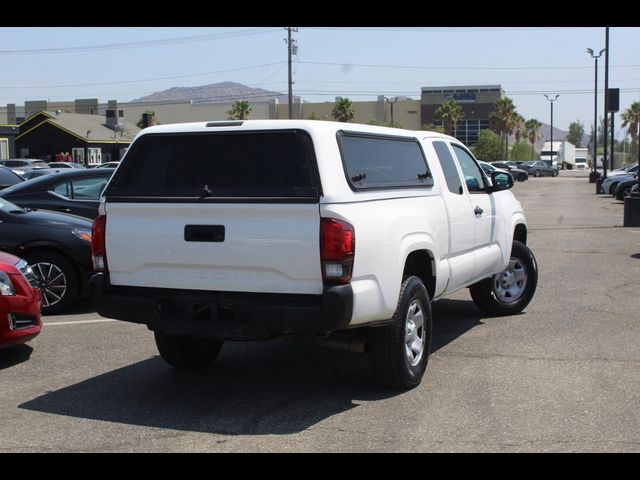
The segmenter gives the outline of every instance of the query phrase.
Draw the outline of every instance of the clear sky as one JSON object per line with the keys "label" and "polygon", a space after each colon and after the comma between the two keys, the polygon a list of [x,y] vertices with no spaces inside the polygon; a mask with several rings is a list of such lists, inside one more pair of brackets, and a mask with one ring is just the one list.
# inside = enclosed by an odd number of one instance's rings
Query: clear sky
{"label": "clear sky", "polygon": [[[586,51],[588,47],[598,52],[605,47],[605,27],[299,27],[295,37],[299,52],[294,58],[294,93],[307,101],[333,101],[336,96],[345,96],[355,101],[374,99],[379,95],[419,98],[422,86],[500,84],[524,117],[550,123],[550,106],[543,94],[561,94],[554,106],[554,126],[566,130],[571,121],[581,120],[588,134],[594,118],[594,61]],[[112,99],[126,101],[172,87],[194,86],[229,81],[287,93],[287,55],[284,27],[253,27],[233,28],[135,27],[0,28],[0,105],[11,103],[22,105],[25,100],[72,100],[76,98],[97,98],[102,102]],[[620,105],[621,111],[640,98],[640,27],[610,27],[610,88],[621,88]],[[599,114],[603,112],[604,54],[598,62]],[[619,133],[620,121],[616,119],[616,137]]]}

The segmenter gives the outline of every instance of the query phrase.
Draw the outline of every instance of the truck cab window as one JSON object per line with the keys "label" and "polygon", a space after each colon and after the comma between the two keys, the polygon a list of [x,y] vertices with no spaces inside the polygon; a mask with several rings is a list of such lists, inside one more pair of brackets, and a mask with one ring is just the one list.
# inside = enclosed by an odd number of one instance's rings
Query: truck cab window
{"label": "truck cab window", "polygon": [[470,154],[464,149],[458,145],[452,144],[455,153],[464,175],[467,186],[470,193],[483,191],[486,186],[484,176],[481,169]]}

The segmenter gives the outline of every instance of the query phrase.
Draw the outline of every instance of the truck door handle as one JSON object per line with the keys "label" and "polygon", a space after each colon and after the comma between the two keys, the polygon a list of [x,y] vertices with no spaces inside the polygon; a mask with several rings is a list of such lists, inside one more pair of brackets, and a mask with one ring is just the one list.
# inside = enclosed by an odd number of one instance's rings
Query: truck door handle
{"label": "truck door handle", "polygon": [[478,206],[476,206],[474,210],[474,214],[477,216],[481,215],[483,213],[483,209]]}

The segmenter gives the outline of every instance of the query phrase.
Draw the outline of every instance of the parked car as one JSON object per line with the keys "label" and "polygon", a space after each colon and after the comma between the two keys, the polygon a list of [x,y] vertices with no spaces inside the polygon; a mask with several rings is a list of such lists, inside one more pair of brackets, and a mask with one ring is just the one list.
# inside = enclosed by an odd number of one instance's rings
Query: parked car
{"label": "parked car", "polygon": [[113,169],[66,169],[54,175],[46,175],[3,190],[0,194],[1,197],[24,208],[35,209],[44,209],[79,215],[91,219],[95,218],[98,212],[99,198],[102,190],[113,173]]}
{"label": "parked car", "polygon": [[546,176],[550,176],[554,177],[558,175],[558,168],[550,166],[544,161],[539,160],[537,161],[530,161],[524,162],[520,164],[520,168],[526,170],[528,174],[537,177]]}
{"label": "parked car", "polygon": [[15,172],[21,175],[28,171],[39,168],[48,168],[48,164],[42,160],[36,159],[32,159],[24,158],[22,159],[9,159],[0,161],[0,165],[5,166],[9,168]]}
{"label": "parked car", "polygon": [[115,168],[121,163],[118,161],[114,161],[110,162],[106,162],[99,165],[93,168]]}
{"label": "parked car", "polygon": [[[638,181],[637,174],[632,178],[621,181],[617,184],[617,188],[615,190],[614,195],[617,200],[624,201],[624,198],[631,193],[631,190],[634,185],[637,185]],[[626,176],[622,178],[627,178]]]}
{"label": "parked car", "polygon": [[622,174],[618,175],[608,175],[606,179],[603,180],[601,184],[599,193],[614,195],[619,183],[636,178],[634,174]]}
{"label": "parked car", "polygon": [[91,222],[84,218],[72,215],[47,211],[28,211],[0,197],[0,250],[18,255],[27,261],[33,271],[32,285],[40,289],[42,300],[42,314],[55,314],[63,312],[72,304],[78,295],[86,295],[89,275],[92,269],[90,244],[91,240]]}
{"label": "parked car", "polygon": [[21,176],[17,174],[10,169],[6,167],[0,166],[0,190],[3,190],[9,187],[23,182],[25,179]]}
{"label": "parked car", "polygon": [[492,162],[491,165],[499,169],[507,170],[516,180],[522,182],[528,180],[529,176],[527,170],[519,168],[519,167],[515,162],[507,161],[500,161],[496,162]]}
{"label": "parked car", "polygon": [[70,168],[83,169],[86,167],[85,166],[79,163],[71,162],[51,162],[47,165],[51,168]]}
{"label": "parked car", "polygon": [[491,177],[491,173],[495,171],[506,173],[510,175],[512,182],[513,180],[514,182],[513,177],[509,171],[505,169],[496,168],[496,167],[491,164],[490,163],[478,160],[478,162],[480,166],[488,177],[490,178]]}
{"label": "parked car", "polygon": [[41,298],[39,290],[30,284],[29,277],[33,277],[32,269],[25,260],[8,253],[0,252],[0,320],[0,349],[28,342],[40,333],[42,326],[40,313],[41,305]]}
{"label": "parked car", "polygon": [[50,168],[40,168],[25,172],[22,176],[25,180],[31,180],[31,179],[47,175],[54,173],[60,173],[61,171],[65,171],[68,169]]}

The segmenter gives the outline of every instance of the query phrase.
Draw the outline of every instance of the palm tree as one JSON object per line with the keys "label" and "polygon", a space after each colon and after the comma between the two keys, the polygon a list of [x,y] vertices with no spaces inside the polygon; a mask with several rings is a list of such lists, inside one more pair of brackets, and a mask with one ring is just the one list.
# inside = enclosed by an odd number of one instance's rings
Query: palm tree
{"label": "palm tree", "polygon": [[[520,114],[516,114],[515,121],[514,133],[516,142],[516,144],[520,142],[526,135],[525,119]],[[516,156],[515,160],[519,160],[518,155],[519,150],[517,148],[515,152]]]}
{"label": "palm tree", "polygon": [[353,106],[352,101],[347,98],[340,98],[335,104],[331,114],[334,119],[341,122],[347,122],[351,121],[355,119],[355,110]]}
{"label": "palm tree", "polygon": [[435,118],[443,121],[445,132],[448,135],[453,136],[458,123],[465,117],[461,107],[456,103],[454,99],[448,99],[435,111]]}
{"label": "palm tree", "polygon": [[640,157],[638,157],[639,152],[638,145],[638,141],[640,122],[640,102],[638,101],[632,103],[630,107],[620,114],[623,121],[622,127],[627,128],[627,131],[631,137],[632,141],[632,145],[631,149],[632,153],[632,159],[638,158],[639,163],[640,161]]}
{"label": "palm tree", "polygon": [[505,143],[505,159],[508,159],[508,135],[514,131],[516,110],[512,100],[508,97],[504,97],[499,99],[495,102],[494,111],[488,115],[495,127],[501,134],[502,138]]}
{"label": "palm tree", "polygon": [[229,115],[229,120],[247,120],[252,110],[249,105],[249,101],[244,100],[233,102],[231,110],[227,111]]}
{"label": "palm tree", "polygon": [[525,122],[526,135],[532,147],[532,154],[531,160],[533,160],[533,155],[535,150],[534,144],[540,137],[539,131],[542,125],[537,119],[530,119]]}

